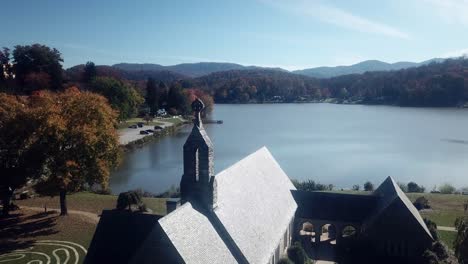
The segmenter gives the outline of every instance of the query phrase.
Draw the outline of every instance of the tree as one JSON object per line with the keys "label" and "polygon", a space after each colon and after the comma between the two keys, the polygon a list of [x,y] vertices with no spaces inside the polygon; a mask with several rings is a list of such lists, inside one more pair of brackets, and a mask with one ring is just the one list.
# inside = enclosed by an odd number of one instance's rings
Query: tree
{"label": "tree", "polygon": [[147,82],[146,89],[146,95],[145,100],[146,104],[150,109],[150,111],[152,115],[156,114],[156,113],[159,108],[159,96],[158,85],[157,87],[156,82],[153,78],[149,78]]}
{"label": "tree", "polygon": [[67,215],[66,194],[80,190],[86,186],[101,185],[103,189],[107,189],[110,170],[118,164],[120,155],[118,136],[115,128],[117,124],[117,114],[108,104],[104,97],[90,92],[81,92],[76,88],[71,88],[61,93],[55,93],[47,91],[42,91],[35,94],[30,99],[41,111],[41,115],[47,122],[41,122],[39,129],[35,132],[40,135],[40,141],[41,147],[47,158],[43,165],[47,168],[41,180],[35,187],[38,192],[52,196],[58,194],[60,195],[61,215]]}
{"label": "tree", "polygon": [[439,187],[439,191],[443,194],[453,194],[455,191],[456,190],[455,187],[447,183],[444,184]]}
{"label": "tree", "polygon": [[454,241],[455,255],[458,259],[460,264],[467,264],[468,262],[468,218],[466,217],[461,217],[463,218],[458,218],[455,223],[455,226],[457,230],[457,234]]}
{"label": "tree", "polygon": [[90,83],[97,75],[97,71],[96,67],[94,63],[90,61],[88,61],[85,65],[82,80],[86,83]]}
{"label": "tree", "polygon": [[7,81],[13,77],[12,67],[10,63],[10,50],[4,46],[3,50],[0,50],[0,89],[5,89],[7,85]]}
{"label": "tree", "polygon": [[[37,44],[23,46],[19,45],[15,46],[13,53],[14,65],[14,69],[18,83],[23,90],[19,91],[20,92],[29,93],[35,90],[42,89],[49,89],[58,90],[62,88],[63,71],[61,63],[63,60],[59,51],[54,48],[52,49],[44,45]],[[42,87],[35,86],[36,83],[26,82],[27,78],[31,79],[31,74],[35,75],[39,74],[41,76],[41,80],[48,80],[48,82]]]}
{"label": "tree", "polygon": [[123,192],[119,194],[117,201],[116,209],[120,210],[124,210],[127,207],[130,212],[132,204],[133,205],[137,205],[135,206],[141,207],[143,203],[140,194],[136,191],[130,191],[126,192]]}
{"label": "tree", "polygon": [[92,91],[100,94],[107,98],[109,102],[114,109],[118,110],[119,114],[119,119],[124,120],[132,117],[136,115],[138,111],[139,106],[143,103],[144,100],[138,92],[130,85],[114,78],[108,77],[95,77],[91,83],[91,87]]}
{"label": "tree", "polygon": [[3,214],[6,215],[9,213],[11,199],[15,189],[22,187],[30,179],[38,178],[41,174],[43,168],[42,164],[46,158],[41,147],[38,143],[39,137],[37,133],[40,123],[44,121],[37,113],[37,109],[31,106],[30,102],[24,98],[0,93],[0,191],[0,198],[3,202]]}
{"label": "tree", "polygon": [[174,83],[169,89],[167,101],[167,106],[170,110],[171,108],[176,110],[178,114],[183,114],[183,115],[191,113],[190,112],[190,105],[189,96],[186,95],[182,89],[182,86],[178,83]]}
{"label": "tree", "polygon": [[374,191],[374,185],[369,181],[368,181],[364,183],[363,188],[364,186],[364,191]]}
{"label": "tree", "polygon": [[352,188],[353,191],[359,191],[360,189],[360,185],[353,185]]}
{"label": "tree", "polygon": [[417,183],[413,182],[409,182],[407,185],[407,192],[412,193],[422,193],[426,190],[425,189],[423,186],[419,186]]}

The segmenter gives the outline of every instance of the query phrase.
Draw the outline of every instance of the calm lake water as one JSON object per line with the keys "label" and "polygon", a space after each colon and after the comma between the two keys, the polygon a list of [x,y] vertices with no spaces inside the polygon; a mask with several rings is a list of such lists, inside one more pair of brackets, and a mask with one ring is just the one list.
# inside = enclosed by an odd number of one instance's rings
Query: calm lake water
{"label": "calm lake water", "polygon": [[[272,104],[252,105],[216,105],[212,118],[224,120],[224,125],[209,124],[204,125],[215,146],[215,171],[219,172],[239,160],[263,146],[267,147],[290,178],[297,179],[312,179],[322,183],[333,184],[339,188],[349,188],[356,183],[362,185],[367,179],[378,185],[386,176],[390,175],[400,182],[414,181],[423,185],[430,191],[434,186],[447,182],[459,187],[468,186],[468,109],[406,108],[383,106],[344,105],[328,104]],[[182,162],[182,147],[192,127],[188,127],[174,136],[169,136],[126,155],[120,168],[111,175],[110,186],[114,193],[139,188],[155,193],[167,190],[171,185],[178,186],[183,171]]]}

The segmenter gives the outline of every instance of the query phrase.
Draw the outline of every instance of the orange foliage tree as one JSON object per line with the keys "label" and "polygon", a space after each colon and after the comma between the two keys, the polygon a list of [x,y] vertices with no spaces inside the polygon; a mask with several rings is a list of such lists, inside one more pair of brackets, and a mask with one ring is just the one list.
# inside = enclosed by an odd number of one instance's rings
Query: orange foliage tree
{"label": "orange foliage tree", "polygon": [[[105,97],[89,92],[81,92],[74,87],[60,93],[56,93],[48,91],[39,91],[28,97],[19,98],[17,103],[11,96],[10,101],[14,108],[6,109],[0,113],[11,112],[11,119],[17,122],[4,123],[0,128],[6,130],[13,129],[25,132],[17,136],[18,142],[22,139],[29,140],[31,146],[37,146],[33,149],[40,149],[40,160],[41,176],[39,181],[35,186],[38,192],[50,195],[60,194],[61,214],[67,215],[66,194],[80,190],[84,187],[100,184],[103,188],[107,188],[110,170],[117,165],[120,159],[120,152],[116,128],[118,115],[109,105]],[[20,163],[26,167],[31,166],[31,161]],[[2,142],[11,139],[2,135]],[[25,127],[22,131],[14,126]],[[2,144],[0,154],[6,144]],[[22,111],[26,111],[23,115]]]}
{"label": "orange foliage tree", "polygon": [[42,123],[38,131],[42,136],[40,140],[47,155],[46,165],[48,173],[36,187],[41,192],[53,195],[60,194],[61,214],[67,214],[66,199],[66,193],[78,191],[87,185],[91,186],[99,183],[103,188],[107,188],[110,170],[118,164],[120,157],[120,152],[116,127],[118,114],[110,106],[104,97],[90,92],[81,92],[76,88],[71,88],[61,93],[54,93],[46,91],[42,91],[31,96],[31,100],[40,108],[40,115],[47,116],[47,122]]}
{"label": "orange foliage tree", "polygon": [[188,100],[190,103],[194,101],[197,97],[198,98],[204,102],[205,108],[203,112],[202,113],[203,116],[206,116],[206,114],[212,112],[214,108],[214,101],[212,96],[208,94],[204,91],[200,89],[187,89],[186,92],[187,97],[188,95]]}

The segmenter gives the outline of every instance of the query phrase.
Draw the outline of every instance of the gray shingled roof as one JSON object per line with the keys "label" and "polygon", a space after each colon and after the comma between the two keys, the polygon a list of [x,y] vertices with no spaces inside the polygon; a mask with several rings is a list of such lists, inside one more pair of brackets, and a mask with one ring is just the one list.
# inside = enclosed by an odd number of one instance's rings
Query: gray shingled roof
{"label": "gray shingled roof", "polygon": [[185,263],[198,263],[202,264],[211,263],[221,263],[226,264],[233,263],[237,263],[227,247],[207,217],[203,214],[195,209],[189,201],[165,217],[159,220],[160,225],[175,247]]}
{"label": "gray shingled roof", "polygon": [[380,215],[397,199],[401,200],[411,214],[414,218],[424,230],[431,239],[433,238],[424,221],[418,211],[411,202],[406,195],[399,187],[397,183],[390,176],[374,191],[374,195],[379,196],[382,198],[377,207],[375,211],[366,223],[367,226],[371,226],[374,220]]}
{"label": "gray shingled roof", "polygon": [[215,176],[217,191],[217,203],[214,211],[230,235],[249,263],[267,263],[275,250],[295,213],[297,206],[290,191],[296,189],[265,146]]}
{"label": "gray shingled roof", "polygon": [[296,190],[292,192],[298,206],[295,217],[335,221],[362,222],[375,210],[379,197],[372,195],[350,194],[326,192],[313,192]]}

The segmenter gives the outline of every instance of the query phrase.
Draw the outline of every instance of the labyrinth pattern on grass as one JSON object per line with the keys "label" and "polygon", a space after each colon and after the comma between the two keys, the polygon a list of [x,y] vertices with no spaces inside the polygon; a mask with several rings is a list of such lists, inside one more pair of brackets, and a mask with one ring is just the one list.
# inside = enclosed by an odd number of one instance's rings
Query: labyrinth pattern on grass
{"label": "labyrinth pattern on grass", "polygon": [[[53,240],[42,240],[40,241],[36,241],[33,246],[25,249],[12,251],[6,254],[0,255],[0,264],[16,263],[37,264],[77,264],[82,262],[88,251],[82,246],[74,242]],[[42,250],[36,250],[39,245]]]}

